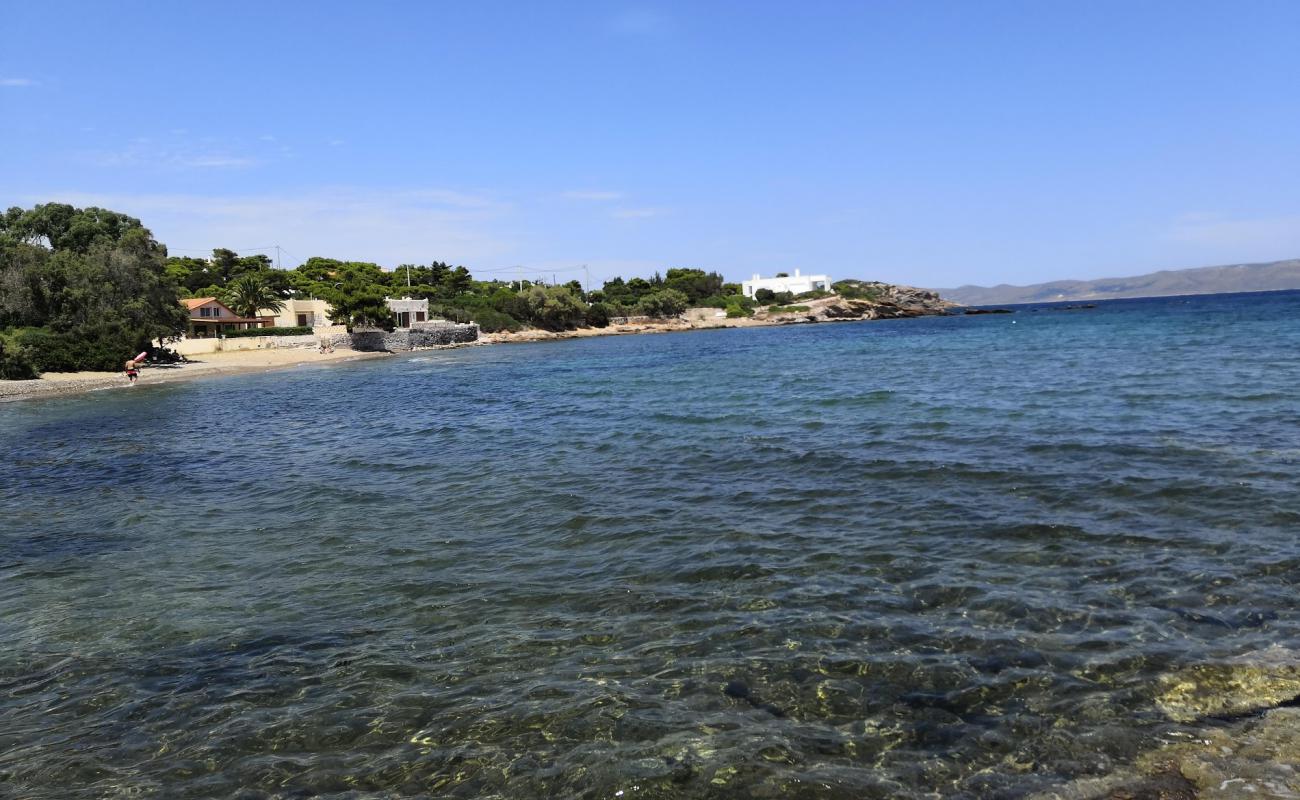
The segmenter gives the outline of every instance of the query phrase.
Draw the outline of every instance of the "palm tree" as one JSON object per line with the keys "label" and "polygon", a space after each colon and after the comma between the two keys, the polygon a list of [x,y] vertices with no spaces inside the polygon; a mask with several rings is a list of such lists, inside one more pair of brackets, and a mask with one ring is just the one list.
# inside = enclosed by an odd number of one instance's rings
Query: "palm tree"
{"label": "palm tree", "polygon": [[222,299],[231,309],[241,316],[250,318],[258,316],[258,312],[264,309],[277,313],[285,307],[283,299],[257,274],[248,273],[232,279],[225,288]]}

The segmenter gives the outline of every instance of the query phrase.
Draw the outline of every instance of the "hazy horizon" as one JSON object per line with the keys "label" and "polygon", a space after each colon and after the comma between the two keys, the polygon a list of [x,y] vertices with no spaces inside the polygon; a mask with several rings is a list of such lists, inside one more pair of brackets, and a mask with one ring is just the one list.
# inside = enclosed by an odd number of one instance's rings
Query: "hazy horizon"
{"label": "hazy horizon", "polygon": [[351,6],[86,4],[5,5],[15,36],[0,55],[0,136],[6,206],[56,201],[107,207],[139,217],[175,255],[202,255],[219,246],[249,252],[280,244],[286,267],[314,255],[397,264],[448,260],[485,275],[519,265],[572,279],[586,263],[594,281],[681,266],[717,270],[731,280],[792,269],[937,287],[1129,276],[1160,270],[1289,259],[1300,255],[1300,158],[1290,138],[1300,117],[1291,83],[1300,61],[1291,39],[1300,27],[1300,6],[1289,3],[1094,3],[1085,7],[1026,3],[835,4],[597,3]]}

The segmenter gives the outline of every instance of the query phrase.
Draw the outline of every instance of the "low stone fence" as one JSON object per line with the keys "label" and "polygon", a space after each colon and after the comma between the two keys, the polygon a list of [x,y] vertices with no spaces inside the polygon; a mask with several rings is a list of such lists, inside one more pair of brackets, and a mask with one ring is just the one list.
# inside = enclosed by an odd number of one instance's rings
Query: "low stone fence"
{"label": "low stone fence", "polygon": [[387,351],[397,352],[475,342],[479,336],[479,326],[473,323],[465,324],[446,322],[420,322],[419,327],[403,328],[388,332],[381,330],[357,330],[350,334],[335,335],[332,340],[335,346],[349,346],[358,351],[377,352]]}
{"label": "low stone fence", "polygon": [[318,346],[323,335],[328,339],[328,334],[319,335],[314,333],[301,335],[285,336],[214,337],[204,338],[186,338],[179,341],[165,344],[166,348],[184,356],[202,355],[211,353],[285,348],[313,348]]}

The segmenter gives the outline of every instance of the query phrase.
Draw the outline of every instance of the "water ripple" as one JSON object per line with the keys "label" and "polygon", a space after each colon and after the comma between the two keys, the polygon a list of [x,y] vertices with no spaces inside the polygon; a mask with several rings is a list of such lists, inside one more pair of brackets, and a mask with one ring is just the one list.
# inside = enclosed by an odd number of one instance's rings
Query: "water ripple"
{"label": "water ripple", "polygon": [[21,797],[615,797],[1017,797],[1120,768],[1173,727],[1154,706],[1154,676],[1195,661],[1300,641],[1300,619],[1286,600],[1300,583],[1295,478],[1300,426],[1291,398],[1300,380],[1298,295],[1283,295],[1247,308],[1205,298],[1194,315],[1180,305],[1105,304],[1090,314],[1026,316],[1022,326],[976,317],[602,339],[443,352],[285,375],[267,374],[3,407],[0,427],[0,779]]}

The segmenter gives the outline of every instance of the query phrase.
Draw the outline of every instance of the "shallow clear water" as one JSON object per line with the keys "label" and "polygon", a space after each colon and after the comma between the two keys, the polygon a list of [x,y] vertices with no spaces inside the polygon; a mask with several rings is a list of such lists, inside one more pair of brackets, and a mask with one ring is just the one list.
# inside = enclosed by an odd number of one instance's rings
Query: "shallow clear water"
{"label": "shallow clear water", "polygon": [[1300,293],[1104,303],[1097,309],[609,338],[434,352],[358,364],[186,382],[0,407],[0,785],[25,798],[300,796],[593,797],[1014,797],[1115,768],[1178,729],[1153,707],[1154,676],[1186,664],[1300,640],[1295,594],[1300,578]]}

